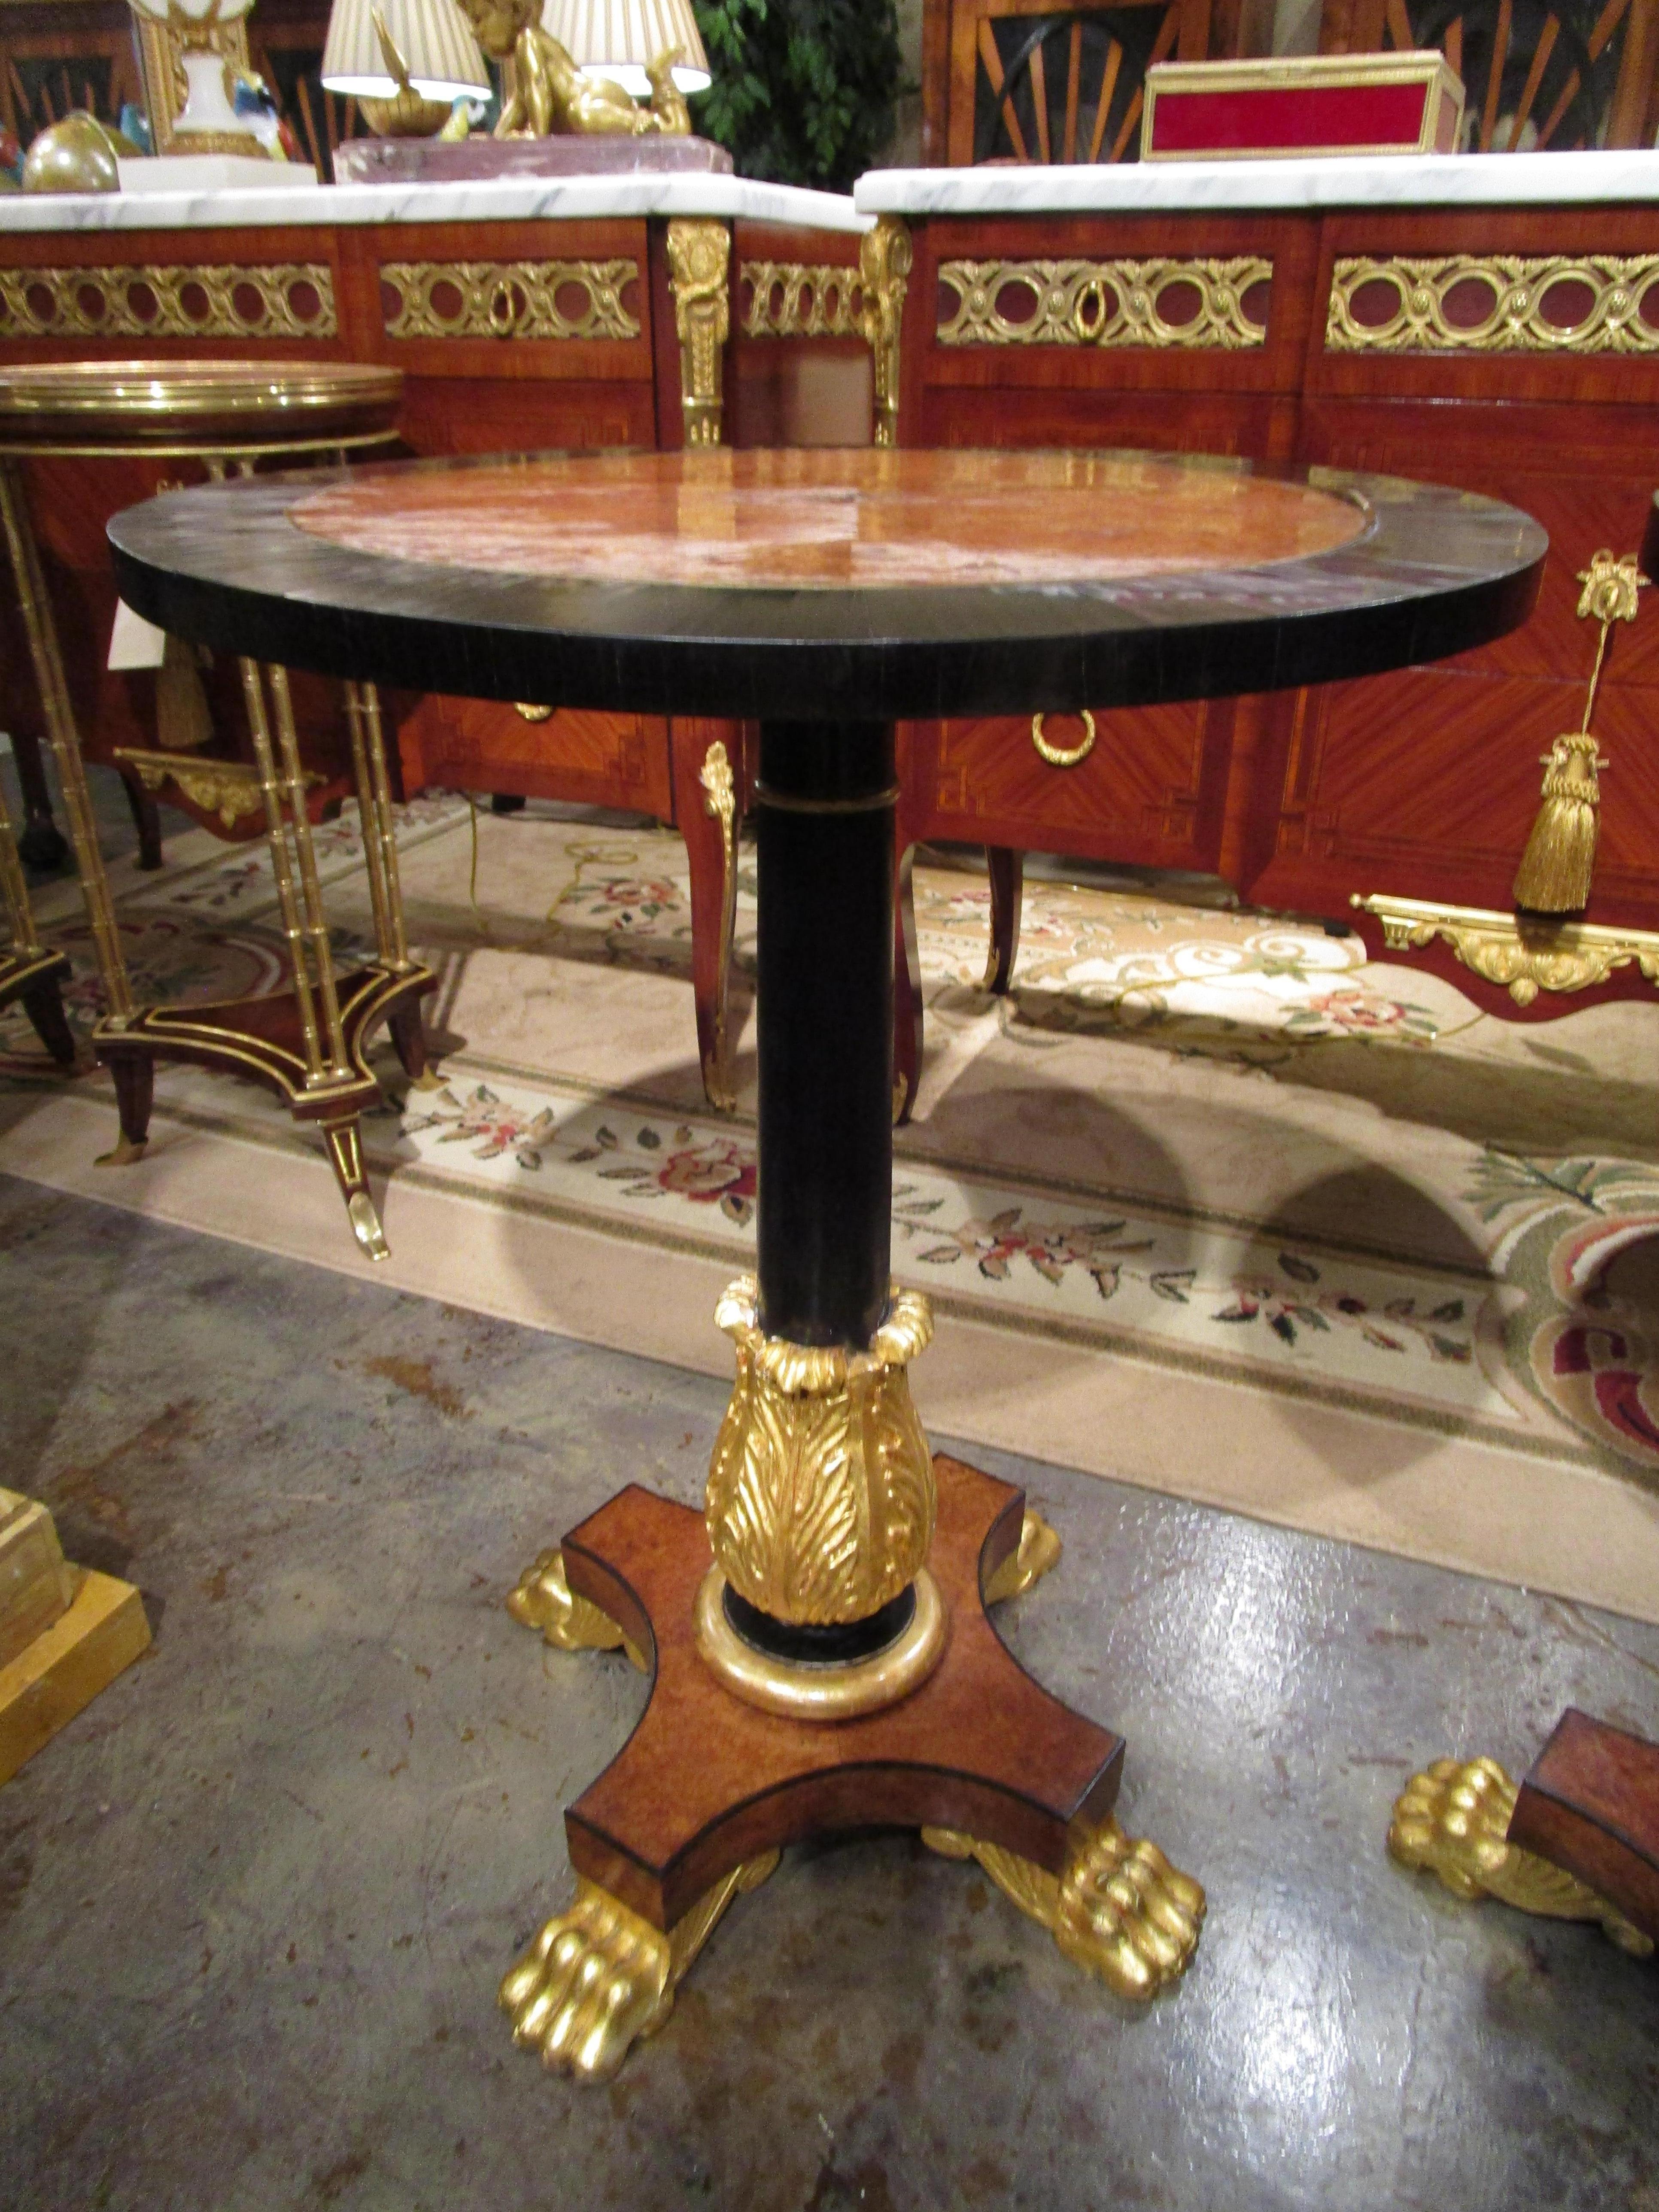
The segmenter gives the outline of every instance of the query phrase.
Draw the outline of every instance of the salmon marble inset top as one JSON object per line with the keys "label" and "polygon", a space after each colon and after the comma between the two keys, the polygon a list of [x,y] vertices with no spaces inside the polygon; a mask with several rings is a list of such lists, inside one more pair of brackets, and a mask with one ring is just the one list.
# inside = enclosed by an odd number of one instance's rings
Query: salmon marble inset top
{"label": "salmon marble inset top", "polygon": [[1484,643],[1524,621],[1535,596],[1547,540],[1530,518],[1494,500],[1397,478],[1210,458],[1113,452],[717,449],[458,458],[207,485],[168,494],[115,517],[108,527],[118,587],[128,605],[174,635],[290,666],[452,695],[629,713],[823,722],[1134,706],[1315,684],[1442,658]]}
{"label": "salmon marble inset top", "polygon": [[527,457],[479,465],[464,474],[380,475],[332,487],[295,504],[289,519],[302,531],[362,554],[564,580],[798,590],[1068,584],[1278,563],[1323,555],[1364,533],[1371,519],[1363,498],[1216,462],[1205,468],[1155,455],[1114,453],[708,449],[664,453]]}

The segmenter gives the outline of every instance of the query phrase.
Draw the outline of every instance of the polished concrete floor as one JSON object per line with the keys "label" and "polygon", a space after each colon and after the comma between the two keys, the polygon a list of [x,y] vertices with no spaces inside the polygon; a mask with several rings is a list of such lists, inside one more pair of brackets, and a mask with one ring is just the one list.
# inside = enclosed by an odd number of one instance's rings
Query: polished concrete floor
{"label": "polished concrete floor", "polygon": [[[696,1499],[724,1397],[714,1382],[529,1332],[0,1179],[0,1480],[50,1502],[70,1555],[140,1583],[155,1647],[0,1793],[0,2206],[144,2208],[742,2207],[742,2212],[921,2212],[945,2206],[1059,2208],[1620,2208],[1659,2212],[1659,1978],[1587,1929],[1460,1905],[1383,1854],[1390,1800],[1413,1767],[1449,1750],[1489,1750],[1519,1769],[1568,1701],[1650,1732],[1659,1723],[1659,1630],[1264,1527],[1040,1464],[977,1455],[1027,1486],[1066,1538],[1060,1568],[1001,1618],[1013,1649],[1048,1686],[1129,1738],[1122,1814],[1207,1886],[1209,1923],[1186,1982],[1142,2011],[1092,1985],[977,1875],[890,1833],[790,1852],[770,1884],[736,1905],[684,1987],[672,2021],[608,2088],[574,2088],[512,2047],[493,1992],[517,1948],[571,1891],[559,1809],[619,1747],[646,1692],[620,1656],[561,1658],[511,1621],[501,1599],[530,1555],[630,1478]],[[1170,1435],[1174,1458],[1225,1449],[1225,1437]]]}

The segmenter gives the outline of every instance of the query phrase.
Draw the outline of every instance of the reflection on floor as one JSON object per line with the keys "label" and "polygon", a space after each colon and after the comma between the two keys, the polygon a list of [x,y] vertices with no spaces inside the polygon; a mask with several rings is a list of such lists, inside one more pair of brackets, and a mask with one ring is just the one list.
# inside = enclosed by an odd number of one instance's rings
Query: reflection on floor
{"label": "reflection on floor", "polygon": [[1383,1855],[1390,1799],[1413,1770],[1443,1752],[1487,1750],[1518,1771],[1566,1702],[1652,1730],[1659,1629],[981,1449],[971,1455],[1028,1487],[1066,1540],[1061,1565],[1000,1624],[1040,1680],[1129,1739],[1122,1814],[1206,1883],[1210,1915],[1188,1979],[1142,2014],[1088,1984],[976,1874],[890,1834],[797,1853],[720,1927],[658,2038],[606,2091],[576,2091],[512,2051],[493,1990],[522,1941],[571,1891],[558,1809],[618,1748],[646,1693],[621,1656],[560,1659],[509,1620],[501,1600],[532,1554],[629,1477],[695,1500],[726,1394],[722,1384],[0,1178],[0,1309],[7,1316],[0,1466],[53,1508],[69,1553],[142,1584],[155,1645],[0,1794],[0,2197],[44,2212],[64,2207],[742,2206],[744,2212],[931,2212],[944,2205],[1290,2212],[1290,2208],[1642,2208],[1659,2203],[1651,2070],[1659,1979],[1588,1929],[1457,1904]]}

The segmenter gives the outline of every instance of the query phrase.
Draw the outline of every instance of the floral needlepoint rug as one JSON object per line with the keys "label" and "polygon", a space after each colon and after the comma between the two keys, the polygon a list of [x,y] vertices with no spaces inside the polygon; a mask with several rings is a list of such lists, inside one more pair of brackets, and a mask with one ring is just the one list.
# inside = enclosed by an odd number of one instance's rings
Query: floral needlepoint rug
{"label": "floral needlepoint rug", "polygon": [[[1583,1007],[1550,1026],[1504,1024],[1437,979],[1366,963],[1358,938],[1237,908],[1208,880],[1030,878],[1013,989],[1000,1000],[982,991],[989,893],[970,856],[924,855],[915,877],[928,1043],[915,1120],[897,1139],[893,1205],[894,1272],[932,1294],[942,1326],[912,1382],[935,1436],[1006,1447],[1276,1520],[1659,1616],[1659,1002]],[[411,941],[442,978],[428,1016],[441,1081],[412,1091],[382,1050],[386,1104],[364,1131],[394,1256],[380,1279],[721,1374],[729,1356],[710,1311],[724,1278],[753,1263],[755,1203],[752,854],[741,855],[734,1016],[738,1109],[722,1115],[703,1100],[693,1030],[687,870],[678,838],[651,825],[542,805],[499,818],[440,796],[402,811],[399,851]],[[259,1091],[183,1067],[158,1072],[155,1142],[137,1167],[93,1172],[115,1128],[106,1078],[53,1079],[17,1009],[0,1019],[0,1167],[344,1269],[360,1262],[314,1144]],[[118,911],[140,997],[202,999],[264,988],[282,973],[282,943],[264,847],[224,848],[198,831],[178,840],[160,877],[118,870]],[[323,832],[321,860],[341,958],[368,950],[370,923],[354,814]],[[54,887],[41,917],[76,963],[70,1012],[84,1030],[95,1015],[88,936],[70,886]]]}

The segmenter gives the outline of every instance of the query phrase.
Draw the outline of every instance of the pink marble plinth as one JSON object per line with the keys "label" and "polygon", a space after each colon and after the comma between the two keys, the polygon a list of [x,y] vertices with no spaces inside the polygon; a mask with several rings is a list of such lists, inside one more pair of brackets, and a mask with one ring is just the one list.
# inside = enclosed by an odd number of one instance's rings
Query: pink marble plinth
{"label": "pink marble plinth", "polygon": [[418,138],[356,139],[338,146],[333,158],[337,183],[452,183],[522,176],[565,178],[579,175],[677,172],[726,174],[732,171],[732,155],[723,148],[702,137],[654,135],[639,137],[583,135],[499,139],[481,136],[454,143]]}

